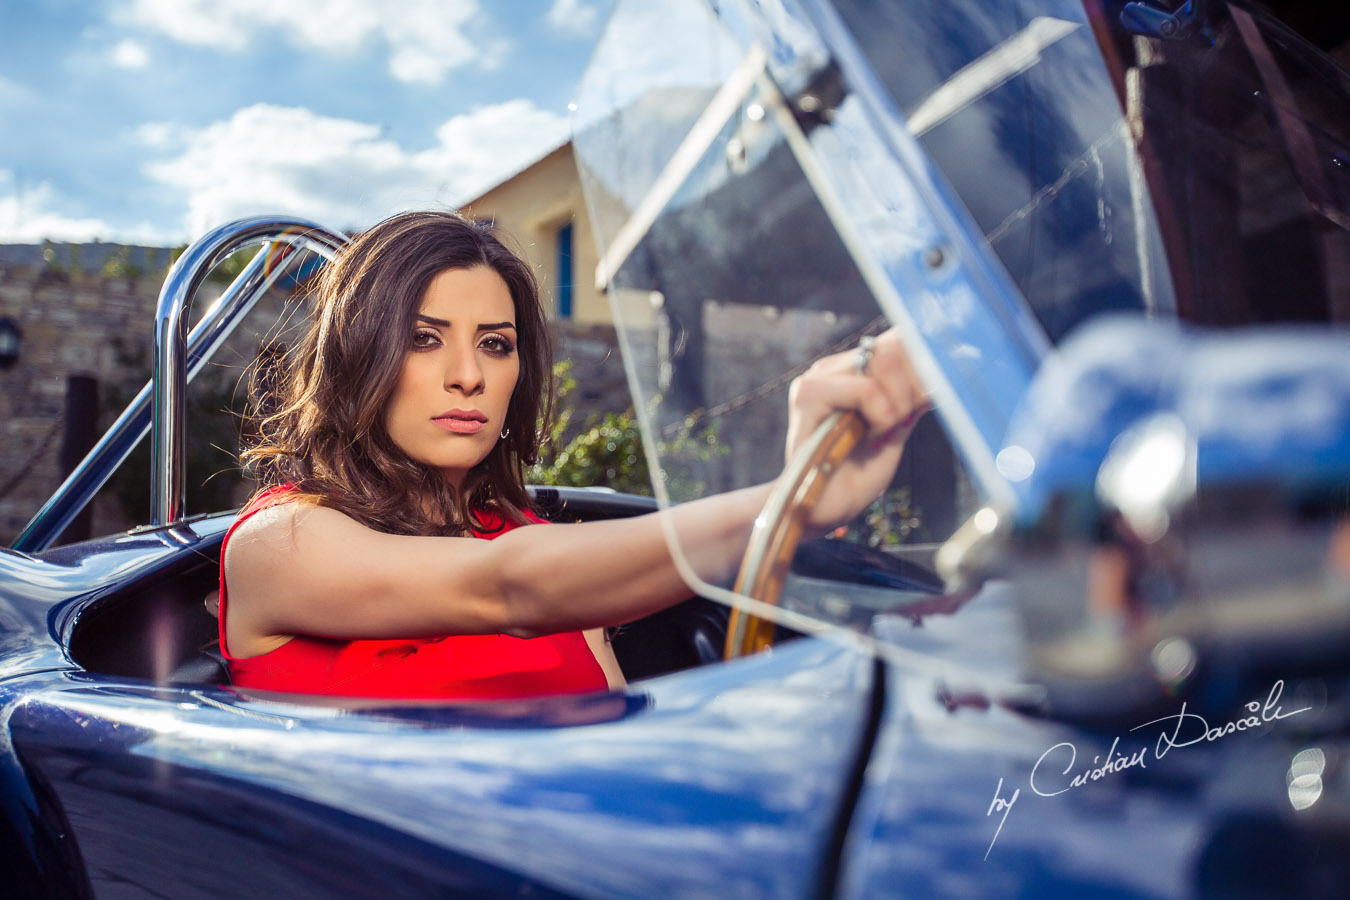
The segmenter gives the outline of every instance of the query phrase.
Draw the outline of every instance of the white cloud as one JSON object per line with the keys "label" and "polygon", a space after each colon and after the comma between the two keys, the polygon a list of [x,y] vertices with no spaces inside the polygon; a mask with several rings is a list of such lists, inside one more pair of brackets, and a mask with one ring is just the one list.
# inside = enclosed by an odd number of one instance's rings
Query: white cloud
{"label": "white cloud", "polygon": [[143,45],[133,39],[123,39],[114,46],[111,53],[113,63],[120,68],[136,70],[144,68],[149,62],[150,58],[148,52]]}
{"label": "white cloud", "polygon": [[195,131],[178,132],[160,125],[144,126],[139,134],[152,147],[180,141],[184,149],[177,157],[146,165],[147,174],[154,180],[182,191],[188,203],[184,226],[193,236],[231,219],[265,213],[279,213],[305,217],[334,228],[364,227],[396,211],[413,208],[454,206],[530,162],[567,138],[567,120],[522,99],[480,108],[447,121],[437,130],[438,145],[424,151],[410,151],[383,137],[377,125],[323,116],[306,109],[257,104],[237,111],[232,117]]}
{"label": "white cloud", "polygon": [[598,10],[594,3],[589,3],[584,0],[554,0],[547,16],[548,23],[559,30],[571,34],[588,34],[598,18]]}
{"label": "white cloud", "polygon": [[486,189],[496,180],[508,176],[568,139],[569,129],[567,118],[539,108],[527,99],[515,99],[501,104],[476,107],[470,113],[451,118],[436,130],[439,147],[423,155],[423,161],[439,172],[458,172],[459,200],[469,199],[470,193]]}
{"label": "white cloud", "polygon": [[355,0],[174,0],[133,0],[121,18],[126,22],[166,36],[181,43],[227,50],[243,50],[258,32],[276,28],[296,46],[332,53],[352,52],[369,39],[382,39],[388,47],[390,73],[406,83],[438,84],[449,70],[472,62],[491,63],[500,57],[500,43],[477,44],[464,34],[465,26],[481,16],[477,0],[407,0],[387,5]]}
{"label": "white cloud", "polygon": [[7,193],[0,195],[0,243],[39,243],[44,240],[84,242],[107,237],[109,230],[105,223],[96,219],[67,217],[54,210],[60,201],[49,183],[45,182],[18,191],[12,172],[0,170],[0,189],[7,189]]}

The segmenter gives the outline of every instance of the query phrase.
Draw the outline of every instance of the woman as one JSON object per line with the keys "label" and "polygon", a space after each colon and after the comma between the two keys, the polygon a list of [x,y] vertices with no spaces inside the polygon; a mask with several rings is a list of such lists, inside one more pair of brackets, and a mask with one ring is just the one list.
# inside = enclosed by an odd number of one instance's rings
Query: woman
{"label": "woman", "polygon": [[[241,512],[221,551],[220,642],[236,685],[351,696],[499,698],[602,689],[624,683],[600,629],[631,621],[680,601],[689,594],[671,560],[658,516],[668,515],[697,571],[713,581],[733,573],[771,484],[742,489],[633,519],[535,528],[521,469],[537,455],[540,412],[549,409],[549,346],[535,283],[527,266],[485,230],[450,213],[418,212],[394,216],[357,238],[323,274],[314,322],[283,375],[279,408],[262,422],[260,443],[244,454],[271,487]],[[925,398],[893,333],[879,337],[861,367],[854,352],[825,358],[795,382],[790,393],[789,453],[831,410],[857,409],[870,427],[863,449],[836,472],[810,524],[821,531],[856,514],[887,485]]]}

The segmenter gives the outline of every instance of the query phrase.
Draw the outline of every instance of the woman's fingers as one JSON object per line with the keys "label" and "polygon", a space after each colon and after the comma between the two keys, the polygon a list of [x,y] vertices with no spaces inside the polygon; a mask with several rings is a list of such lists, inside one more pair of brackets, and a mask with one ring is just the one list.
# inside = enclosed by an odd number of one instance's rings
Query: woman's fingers
{"label": "woman's fingers", "polygon": [[912,424],[929,406],[929,401],[911,366],[896,332],[892,329],[876,337],[865,372],[859,370],[860,350],[854,349],[822,358],[794,382],[790,396],[795,422],[789,434],[789,452],[827,416],[835,410],[855,410],[863,416],[873,439],[901,426]]}
{"label": "woman's fingers", "polygon": [[891,329],[876,338],[867,354],[855,348],[820,359],[791,385],[787,453],[789,459],[827,416],[838,410],[855,410],[865,420],[869,434],[851,457],[832,474],[828,487],[812,513],[812,526],[828,528],[857,514],[891,482],[903,446],[919,416],[930,407],[929,400],[908,359],[897,333]]}
{"label": "woman's fingers", "polygon": [[870,432],[881,433],[897,423],[905,416],[892,398],[874,377],[849,373],[830,375],[807,373],[794,382],[792,393],[793,404],[802,412],[804,429],[808,431],[835,410],[853,410],[859,412],[867,423]]}
{"label": "woman's fingers", "polygon": [[895,329],[890,329],[878,337],[868,371],[891,400],[904,421],[916,418],[930,407],[929,398],[914,370]]}

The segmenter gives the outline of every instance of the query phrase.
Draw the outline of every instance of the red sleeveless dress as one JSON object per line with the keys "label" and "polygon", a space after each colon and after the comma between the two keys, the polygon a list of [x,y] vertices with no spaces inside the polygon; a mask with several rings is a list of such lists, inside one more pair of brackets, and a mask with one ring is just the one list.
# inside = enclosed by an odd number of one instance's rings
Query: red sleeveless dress
{"label": "red sleeveless dress", "polygon": [[[229,652],[225,638],[228,601],[224,568],[225,548],[239,524],[262,509],[293,501],[294,487],[285,484],[263,492],[241,511],[225,537],[221,547],[219,616],[220,648],[235,686],[296,693],[399,699],[505,699],[606,690],[608,681],[580,631],[523,639],[505,635],[463,635],[407,640],[339,640],[298,635],[273,651],[254,657],[233,657]],[[475,532],[475,537],[491,539],[518,526],[508,523],[497,532]],[[501,521],[496,518],[485,523],[490,529]]]}

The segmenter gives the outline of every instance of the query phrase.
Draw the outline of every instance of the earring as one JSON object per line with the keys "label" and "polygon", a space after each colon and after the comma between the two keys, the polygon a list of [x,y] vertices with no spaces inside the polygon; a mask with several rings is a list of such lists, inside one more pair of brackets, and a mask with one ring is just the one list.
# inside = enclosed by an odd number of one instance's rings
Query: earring
{"label": "earring", "polygon": [[500,433],[500,438],[503,440],[507,439],[510,433],[510,429],[511,428],[507,427],[502,429]]}

